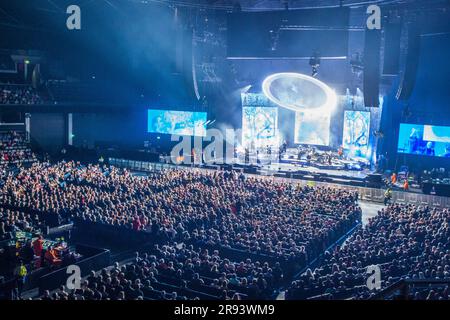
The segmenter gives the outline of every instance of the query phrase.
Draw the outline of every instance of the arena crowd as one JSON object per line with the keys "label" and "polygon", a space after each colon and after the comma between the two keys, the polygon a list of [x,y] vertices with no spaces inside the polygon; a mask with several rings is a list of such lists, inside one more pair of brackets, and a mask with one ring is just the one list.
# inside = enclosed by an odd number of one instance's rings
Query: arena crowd
{"label": "arena crowd", "polygon": [[42,98],[38,94],[35,89],[30,86],[26,85],[18,85],[0,84],[0,104],[29,105],[42,104],[43,102]]}
{"label": "arena crowd", "polygon": [[[392,204],[382,210],[363,228],[354,233],[345,244],[325,253],[320,265],[313,271],[309,269],[297,280],[293,282],[287,294],[289,299],[299,299],[317,296],[324,298],[353,298],[360,299],[369,298],[372,294],[366,285],[367,276],[366,271],[368,266],[377,265],[381,267],[382,283],[383,288],[401,279],[450,279],[450,213],[448,209],[434,209],[406,204]],[[419,290],[410,298],[423,299],[449,299],[449,289],[445,287],[438,290],[434,289],[432,294],[423,296]]]}
{"label": "arena crowd", "polygon": [[[449,227],[450,216],[447,209],[434,209],[409,205],[392,204],[384,208],[365,227],[360,227],[361,215],[357,193],[334,187],[298,185],[271,178],[254,177],[227,171],[208,171],[197,169],[166,169],[143,176],[107,165],[85,165],[72,161],[53,163],[36,161],[2,173],[0,189],[0,240],[9,240],[16,231],[40,233],[46,228],[72,222],[110,229],[118,233],[125,231],[145,236],[155,244],[153,248],[136,254],[134,259],[93,273],[83,281],[83,287],[75,292],[63,288],[43,294],[42,299],[164,299],[168,300],[199,299],[274,299],[286,285],[286,299],[341,299],[345,298],[362,299],[369,298],[373,293],[365,286],[367,266],[375,264],[381,266],[383,288],[401,279],[446,279],[450,278]],[[414,299],[448,299],[448,287],[439,287],[426,290],[417,290],[410,293]],[[21,141],[19,136],[11,133],[0,139],[3,145],[10,147]],[[342,245],[333,245],[353,228],[357,229]],[[306,270],[295,277],[296,271]]]}

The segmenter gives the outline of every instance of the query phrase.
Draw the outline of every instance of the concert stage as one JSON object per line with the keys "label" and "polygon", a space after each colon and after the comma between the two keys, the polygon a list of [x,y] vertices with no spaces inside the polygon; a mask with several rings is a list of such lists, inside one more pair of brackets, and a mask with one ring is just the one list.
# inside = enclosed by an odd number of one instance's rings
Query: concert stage
{"label": "concert stage", "polygon": [[226,165],[225,168],[230,168],[248,173],[290,178],[306,180],[326,182],[358,186],[366,186],[371,183],[370,177],[374,175],[374,173],[367,169],[359,171],[344,169],[320,168],[314,166],[300,165],[293,163],[275,162],[268,164],[256,165],[250,164],[246,164],[237,160],[236,163],[232,165]]}
{"label": "concert stage", "polygon": [[283,172],[298,173],[320,175],[318,174],[325,175],[332,177],[337,177],[350,179],[363,180],[372,172],[369,170],[363,170],[359,171],[343,169],[323,168],[319,168],[312,166],[301,166],[290,163],[281,163],[275,163],[268,165],[264,165],[261,167],[261,171],[274,172],[280,171]]}
{"label": "concert stage", "polygon": [[[245,154],[237,153],[235,158],[228,159],[226,164],[212,161],[207,164],[204,162],[196,162],[195,164],[182,162],[178,164],[213,169],[235,170],[246,173],[306,180],[357,186],[379,188],[383,186],[382,176],[369,169],[371,164],[365,163],[359,159],[339,158],[338,160],[336,157],[329,161],[325,161],[317,159],[309,160],[304,158],[296,159],[281,157],[277,154],[270,153],[252,154],[248,154],[246,159]],[[160,161],[168,164],[172,163],[176,163],[176,159],[172,159],[171,156],[160,157]]]}
{"label": "concert stage", "polygon": [[337,152],[327,151],[319,151],[309,147],[308,150],[301,153],[302,148],[292,148],[281,154],[268,152],[252,153],[238,153],[232,162],[232,168],[237,169],[241,169],[245,172],[258,174],[301,179],[359,186],[381,187],[382,183],[381,175],[376,175],[370,168],[370,164],[367,159],[344,157],[338,156]]}

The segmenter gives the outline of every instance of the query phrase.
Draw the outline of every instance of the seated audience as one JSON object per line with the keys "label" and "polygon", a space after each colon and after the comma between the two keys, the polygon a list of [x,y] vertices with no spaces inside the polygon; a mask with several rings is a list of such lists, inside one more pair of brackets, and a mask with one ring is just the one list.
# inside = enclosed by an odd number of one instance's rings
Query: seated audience
{"label": "seated audience", "polygon": [[41,98],[37,93],[31,86],[25,85],[10,85],[0,84],[0,104],[15,104],[28,105],[41,104],[44,102]]}

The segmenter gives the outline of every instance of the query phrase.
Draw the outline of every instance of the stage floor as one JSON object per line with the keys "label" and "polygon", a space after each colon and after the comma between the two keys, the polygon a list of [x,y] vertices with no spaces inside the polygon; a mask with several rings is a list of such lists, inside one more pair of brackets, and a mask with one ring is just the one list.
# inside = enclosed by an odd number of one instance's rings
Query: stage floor
{"label": "stage floor", "polygon": [[371,173],[369,170],[356,171],[354,170],[344,170],[346,169],[341,170],[323,169],[318,168],[309,166],[300,166],[287,163],[277,163],[272,165],[263,166],[263,169],[271,170],[294,171],[292,172],[299,171],[305,171],[316,174],[321,173],[329,175],[344,176],[348,177],[355,178],[363,179],[367,177],[367,175]]}
{"label": "stage floor", "polygon": [[[319,168],[311,166],[305,166],[289,163],[284,163],[274,162],[270,164],[257,165],[263,173],[274,174],[280,171],[285,172],[291,172],[293,173],[298,172],[314,174],[325,174],[331,177],[351,179],[363,180],[370,174],[374,172],[366,169],[360,171],[352,170],[338,170]],[[249,166],[249,165],[236,159],[236,164],[244,166]]]}

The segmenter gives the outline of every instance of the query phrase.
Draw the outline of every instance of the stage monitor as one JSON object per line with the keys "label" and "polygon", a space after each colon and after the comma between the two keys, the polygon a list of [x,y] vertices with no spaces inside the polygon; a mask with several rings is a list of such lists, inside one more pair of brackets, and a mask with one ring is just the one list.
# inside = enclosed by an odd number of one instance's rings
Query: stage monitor
{"label": "stage monitor", "polygon": [[278,107],[244,106],[242,110],[243,119],[242,120],[242,146],[253,150],[256,148],[264,148],[268,146],[274,146],[278,145],[277,123],[278,121]]}
{"label": "stage monitor", "polygon": [[313,145],[328,146],[330,138],[330,119],[331,117],[329,112],[318,113],[310,112],[295,112],[295,128],[294,135],[295,133],[294,142],[297,144],[304,144]]}
{"label": "stage monitor", "polygon": [[342,145],[344,149],[349,149],[352,155],[358,157],[368,157],[369,148],[370,126],[370,112],[364,111],[345,111],[344,115],[343,138]]}
{"label": "stage monitor", "polygon": [[148,109],[148,127],[147,131],[150,133],[154,133],[169,134],[191,136],[206,136],[206,132],[207,112],[201,112],[177,111],[170,110]]}
{"label": "stage monitor", "polygon": [[410,124],[402,123],[400,125],[398,145],[398,153],[410,154],[450,158],[450,126],[437,126],[417,124]]}

